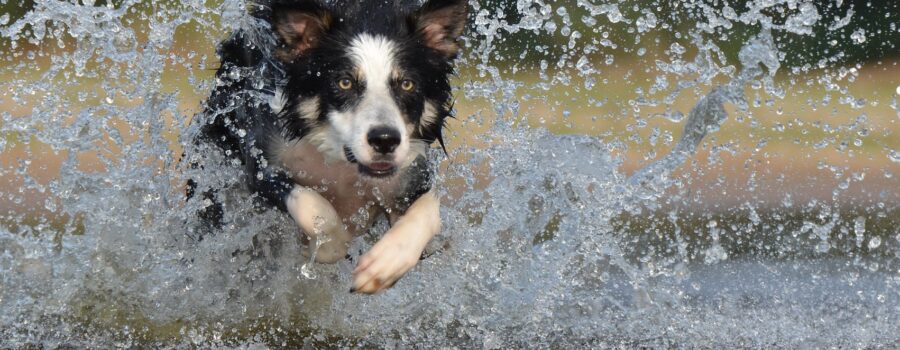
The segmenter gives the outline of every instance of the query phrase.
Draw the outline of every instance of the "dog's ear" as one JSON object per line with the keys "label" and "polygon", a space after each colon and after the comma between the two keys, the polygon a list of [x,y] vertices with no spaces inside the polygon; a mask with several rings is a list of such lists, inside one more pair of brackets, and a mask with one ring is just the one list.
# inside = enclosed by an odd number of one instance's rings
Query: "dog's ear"
{"label": "dog's ear", "polygon": [[291,61],[303,54],[308,50],[317,46],[322,36],[333,23],[333,14],[317,0],[302,0],[300,1],[275,1],[272,5],[272,27],[283,43],[274,53],[281,60],[287,62]]}
{"label": "dog's ear", "polygon": [[458,55],[460,48],[457,42],[465,27],[468,13],[467,0],[428,0],[419,10],[412,14],[410,21],[418,39],[428,47],[436,50],[449,58],[454,58]]}

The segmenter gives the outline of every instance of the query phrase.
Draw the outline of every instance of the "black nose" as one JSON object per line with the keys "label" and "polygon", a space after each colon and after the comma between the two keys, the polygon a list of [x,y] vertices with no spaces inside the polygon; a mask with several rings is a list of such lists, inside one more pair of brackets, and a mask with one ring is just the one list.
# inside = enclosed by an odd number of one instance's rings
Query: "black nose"
{"label": "black nose", "polygon": [[398,130],[384,126],[372,128],[368,133],[367,138],[368,142],[377,153],[387,154],[393,152],[401,142],[401,136]]}

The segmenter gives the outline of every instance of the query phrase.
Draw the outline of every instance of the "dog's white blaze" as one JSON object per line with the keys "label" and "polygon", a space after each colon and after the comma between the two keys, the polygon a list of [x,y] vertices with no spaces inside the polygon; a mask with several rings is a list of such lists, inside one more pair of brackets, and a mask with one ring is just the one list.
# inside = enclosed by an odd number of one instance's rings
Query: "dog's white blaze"
{"label": "dog's white blaze", "polygon": [[377,126],[386,126],[394,128],[401,133],[401,143],[393,153],[395,163],[404,163],[409,155],[410,143],[403,116],[391,92],[391,83],[397,76],[396,52],[397,48],[394,42],[384,37],[367,34],[361,34],[352,41],[348,51],[348,56],[353,62],[365,89],[360,103],[351,111],[331,113],[330,117],[333,127],[344,140],[345,144],[349,146],[358,160],[364,163],[372,162],[375,155],[367,140],[368,131]]}
{"label": "dog's white blaze", "polygon": [[352,41],[349,50],[349,55],[355,64],[367,86],[366,95],[376,95],[384,97],[391,97],[390,82],[397,67],[395,62],[396,48],[395,44],[387,38],[366,34],[362,34]]}

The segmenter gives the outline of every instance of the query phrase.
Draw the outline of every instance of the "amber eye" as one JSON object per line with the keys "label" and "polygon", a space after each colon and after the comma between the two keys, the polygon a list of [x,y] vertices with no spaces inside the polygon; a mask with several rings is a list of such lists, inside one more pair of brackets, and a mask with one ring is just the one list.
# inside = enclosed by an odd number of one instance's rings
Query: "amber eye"
{"label": "amber eye", "polygon": [[415,86],[415,83],[410,80],[402,80],[400,84],[401,89],[407,92],[409,92],[413,90]]}
{"label": "amber eye", "polygon": [[338,81],[338,87],[343,90],[348,90],[352,88],[353,87],[353,83],[351,79],[347,78],[343,78],[339,80]]}

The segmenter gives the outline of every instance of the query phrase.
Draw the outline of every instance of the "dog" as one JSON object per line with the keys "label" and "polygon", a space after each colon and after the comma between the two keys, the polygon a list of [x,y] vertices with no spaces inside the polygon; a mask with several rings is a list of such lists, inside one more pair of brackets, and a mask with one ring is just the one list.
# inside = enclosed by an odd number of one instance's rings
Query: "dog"
{"label": "dog", "polygon": [[[436,141],[444,149],[442,134],[446,119],[451,117],[453,101],[449,82],[460,47],[458,41],[466,25],[468,10],[466,0],[429,0],[420,6],[379,0],[365,1],[338,1],[330,6],[317,0],[254,2],[251,16],[270,28],[268,34],[250,30],[238,31],[220,44],[218,51],[222,64],[217,73],[217,86],[206,103],[206,117],[195,143],[213,144],[245,167],[245,183],[258,199],[287,213],[299,226],[317,263],[334,263],[345,258],[352,238],[366,232],[380,215],[386,215],[392,227],[359,260],[353,272],[351,292],[373,294],[387,289],[418,263],[428,242],[441,230],[439,199],[433,187],[434,170],[425,153]],[[222,207],[217,198],[218,189],[205,190],[201,196],[213,203],[198,214],[221,227]],[[188,198],[195,198],[196,182],[189,184]]]}

